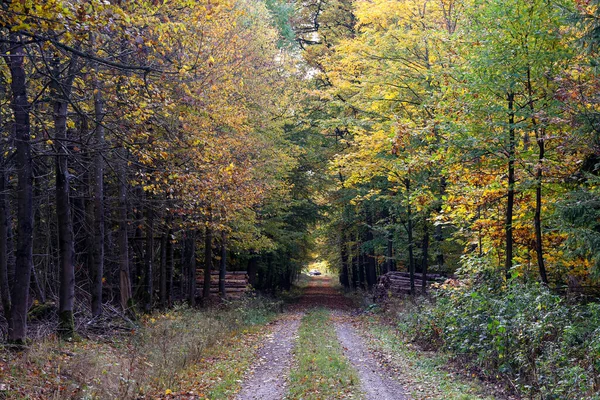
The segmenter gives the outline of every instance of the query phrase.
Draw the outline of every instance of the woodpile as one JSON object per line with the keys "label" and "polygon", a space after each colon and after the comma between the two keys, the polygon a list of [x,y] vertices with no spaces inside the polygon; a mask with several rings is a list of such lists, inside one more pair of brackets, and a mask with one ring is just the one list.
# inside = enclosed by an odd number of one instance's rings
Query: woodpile
{"label": "woodpile", "polygon": [[[250,289],[249,285],[248,276],[246,271],[227,271],[225,277],[225,289],[226,297],[235,298],[239,298]],[[211,273],[211,287],[210,289],[211,295],[219,295],[219,271],[213,270]],[[202,294],[204,282],[204,270],[197,268],[196,275],[197,290]]]}
{"label": "woodpile", "polygon": [[[374,291],[374,296],[375,300],[379,301],[387,299],[389,297],[401,297],[410,294],[410,274],[407,272],[392,271],[380,276]],[[433,283],[443,283],[447,278],[438,274],[427,274],[426,278],[428,287]],[[422,282],[422,273],[415,273],[415,292],[420,294]]]}

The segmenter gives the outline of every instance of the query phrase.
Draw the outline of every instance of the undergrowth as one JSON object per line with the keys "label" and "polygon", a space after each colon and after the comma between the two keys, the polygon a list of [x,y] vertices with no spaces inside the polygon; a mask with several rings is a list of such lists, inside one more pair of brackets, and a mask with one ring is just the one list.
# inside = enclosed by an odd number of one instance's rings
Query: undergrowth
{"label": "undergrowth", "polygon": [[396,371],[396,377],[410,393],[412,399],[419,400],[466,400],[493,399],[484,394],[488,390],[472,380],[451,371],[447,366],[449,360],[447,355],[439,352],[427,352],[408,342],[390,325],[382,323],[376,318],[366,318],[368,335],[371,345],[376,349],[387,355],[388,366]]}
{"label": "undergrowth", "polygon": [[516,391],[531,398],[551,399],[600,399],[600,308],[600,303],[571,304],[545,287],[537,284],[524,284],[513,282],[507,287],[487,279],[484,283],[471,283],[438,291],[433,299],[404,300],[395,306],[398,330],[405,338],[418,343],[422,348],[439,349],[450,353],[458,360],[477,370],[480,375],[497,379],[504,379]]}
{"label": "undergrowth", "polygon": [[[0,374],[5,391],[1,395],[17,399],[75,398],[94,399],[131,399],[146,395],[154,396],[171,392],[178,387],[178,378],[183,371],[192,368],[201,368],[204,375],[219,375],[214,384],[222,380],[222,374],[211,370],[222,368],[223,362],[208,362],[202,359],[225,343],[243,339],[244,335],[252,332],[252,327],[268,322],[281,307],[281,303],[254,296],[221,307],[201,310],[179,305],[165,312],[152,314],[143,318],[140,327],[124,334],[89,338],[76,342],[64,342],[52,337],[36,341],[24,352],[16,354],[4,350],[0,352]],[[210,392],[212,387],[204,385],[204,389]],[[235,370],[235,366],[229,365],[227,370]],[[231,357],[240,357],[238,352]],[[249,346],[246,351],[253,352]]]}

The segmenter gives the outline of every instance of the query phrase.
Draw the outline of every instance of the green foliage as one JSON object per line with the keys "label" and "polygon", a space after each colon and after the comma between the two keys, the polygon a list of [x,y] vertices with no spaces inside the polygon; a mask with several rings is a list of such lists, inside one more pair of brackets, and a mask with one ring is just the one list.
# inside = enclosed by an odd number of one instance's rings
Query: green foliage
{"label": "green foliage", "polygon": [[288,172],[284,179],[287,190],[285,194],[276,193],[267,200],[258,213],[259,224],[262,235],[272,243],[272,247],[260,252],[258,264],[259,270],[257,288],[273,290],[290,290],[293,280],[297,277],[304,266],[311,260],[314,247],[314,238],[310,231],[323,218],[324,206],[317,201],[317,197],[328,182],[323,171],[326,167],[326,139],[312,129],[288,124],[284,128],[288,142],[298,150],[296,164]]}
{"label": "green foliage", "polygon": [[[413,399],[460,400],[493,399],[493,396],[486,395],[485,386],[475,379],[471,379],[455,374],[448,366],[449,359],[448,354],[436,352],[424,352],[416,346],[408,341],[391,326],[376,319],[368,318],[366,322],[368,327],[372,346],[390,357],[393,366],[397,368],[400,372],[397,377],[410,393]],[[419,305],[409,302],[400,304],[403,307],[419,307]]]}
{"label": "green foliage", "polygon": [[600,181],[599,177],[592,177],[590,180],[591,185],[572,191],[565,200],[560,203],[558,210],[558,215],[562,224],[563,229],[569,233],[565,246],[569,251],[572,256],[592,260],[592,272],[596,277],[600,276],[600,194],[597,188]]}
{"label": "green foliage", "polygon": [[295,11],[293,2],[282,0],[265,0],[265,4],[273,20],[273,24],[278,30],[280,37],[278,41],[278,46],[281,47],[290,46],[295,44],[295,33],[291,24],[290,21]]}
{"label": "green foliage", "polygon": [[496,284],[480,283],[439,291],[435,301],[422,300],[399,314],[399,326],[404,333],[424,343],[448,350],[456,355],[464,356],[485,373],[492,376],[503,373],[514,382],[520,391],[527,394],[541,394],[545,399],[592,398],[598,390],[600,367],[600,305],[593,303],[586,305],[571,305],[541,285],[512,282],[504,291]]}

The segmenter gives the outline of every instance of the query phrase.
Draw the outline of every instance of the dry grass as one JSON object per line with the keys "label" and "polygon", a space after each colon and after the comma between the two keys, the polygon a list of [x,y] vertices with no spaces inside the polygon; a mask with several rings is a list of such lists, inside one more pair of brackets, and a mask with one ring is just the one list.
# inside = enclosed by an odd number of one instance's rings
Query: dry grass
{"label": "dry grass", "polygon": [[[143,318],[140,326],[128,332],[110,336],[99,336],[72,342],[59,341],[54,335],[36,341],[23,353],[13,353],[7,350],[0,351],[0,398],[55,399],[77,398],[90,399],[133,399],[145,394],[154,397],[176,388],[182,372],[193,367],[197,369],[200,360],[224,342],[247,333],[250,327],[266,323],[280,307],[280,304],[262,299],[247,299],[225,307],[200,310],[179,306],[165,313],[157,313]],[[210,376],[210,368],[223,368],[217,363],[206,363],[206,373]],[[251,346],[245,351],[252,352]]]}

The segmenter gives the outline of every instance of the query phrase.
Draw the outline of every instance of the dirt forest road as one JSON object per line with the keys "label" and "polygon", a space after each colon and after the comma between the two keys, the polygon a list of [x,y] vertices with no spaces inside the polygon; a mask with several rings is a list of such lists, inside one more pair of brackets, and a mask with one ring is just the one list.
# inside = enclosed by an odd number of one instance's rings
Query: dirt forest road
{"label": "dirt forest road", "polygon": [[352,302],[332,286],[332,278],[323,276],[313,277],[298,302],[280,319],[275,323],[272,332],[259,351],[259,362],[246,377],[236,400],[274,400],[286,398],[289,372],[293,361],[293,350],[302,316],[312,308],[327,308],[332,316],[332,321],[344,354],[359,376],[362,398],[368,400],[404,400],[409,398],[405,390],[377,360],[370,352],[363,339],[351,323]]}

